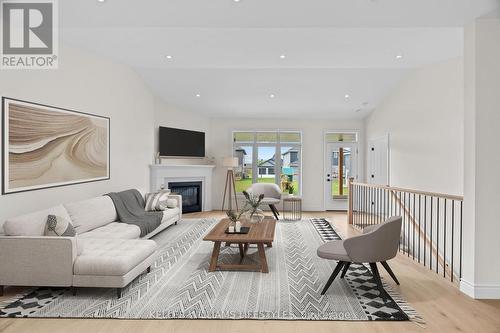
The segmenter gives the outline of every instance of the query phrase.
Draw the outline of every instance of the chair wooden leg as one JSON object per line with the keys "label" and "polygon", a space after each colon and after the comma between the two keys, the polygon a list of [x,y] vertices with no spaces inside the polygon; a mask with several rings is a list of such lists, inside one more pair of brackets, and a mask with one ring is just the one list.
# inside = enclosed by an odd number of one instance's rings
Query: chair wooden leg
{"label": "chair wooden leg", "polygon": [[385,269],[389,274],[395,282],[397,285],[401,285],[400,284],[398,280],[390,267],[386,261],[382,261],[381,263]]}
{"label": "chair wooden leg", "polygon": [[150,265],[147,269],[147,273],[150,273],[151,271],[151,267]]}
{"label": "chair wooden leg", "polygon": [[332,274],[330,277],[321,293],[321,295],[324,295],[335,279],[337,275],[338,275],[345,263],[346,262],[340,261],[339,261]]}
{"label": "chair wooden leg", "polygon": [[121,298],[122,296],[122,288],[117,288],[116,290],[117,294],[117,298]]}
{"label": "chair wooden leg", "polygon": [[372,271],[373,277],[378,288],[381,298],[385,301],[388,297],[388,295],[383,287],[381,279],[376,263],[370,263],[370,267]]}
{"label": "chair wooden leg", "polygon": [[351,264],[351,262],[346,262],[345,264],[340,278],[343,279],[345,276]]}
{"label": "chair wooden leg", "polygon": [[279,221],[279,214],[274,204],[269,204],[269,206],[271,210],[273,213],[273,214],[277,221],[278,219]]}

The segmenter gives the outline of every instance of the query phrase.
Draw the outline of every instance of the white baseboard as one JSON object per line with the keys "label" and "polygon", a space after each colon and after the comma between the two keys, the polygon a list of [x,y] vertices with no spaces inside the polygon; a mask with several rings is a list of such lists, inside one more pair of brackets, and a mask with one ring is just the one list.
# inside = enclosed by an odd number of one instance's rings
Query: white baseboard
{"label": "white baseboard", "polygon": [[462,279],[460,283],[460,291],[465,294],[475,299],[500,299],[500,285],[495,285],[477,284],[475,285],[463,279]]}

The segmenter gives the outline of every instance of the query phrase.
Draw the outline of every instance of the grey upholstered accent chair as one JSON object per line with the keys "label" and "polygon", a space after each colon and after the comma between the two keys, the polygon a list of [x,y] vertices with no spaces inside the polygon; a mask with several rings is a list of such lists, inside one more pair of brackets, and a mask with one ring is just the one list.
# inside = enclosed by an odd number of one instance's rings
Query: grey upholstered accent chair
{"label": "grey upholstered accent chair", "polygon": [[317,253],[319,257],[331,260],[337,260],[338,263],[323,290],[321,294],[324,295],[330,286],[342,269],[341,278],[344,278],[351,263],[369,263],[374,278],[382,298],[386,300],[387,294],[383,288],[376,262],[380,262],[397,284],[399,285],[399,282],[387,263],[387,261],[395,257],[397,253],[399,244],[402,222],[402,218],[398,216],[390,218],[382,224],[374,225],[364,228],[363,234],[343,240],[327,242],[318,248]]}
{"label": "grey upholstered accent chair", "polygon": [[279,220],[279,212],[275,205],[281,203],[282,192],[279,186],[275,184],[271,183],[253,183],[246,191],[247,193],[255,195],[259,195],[264,194],[264,198],[260,203],[264,205],[269,205],[270,208],[274,215],[277,220]]}

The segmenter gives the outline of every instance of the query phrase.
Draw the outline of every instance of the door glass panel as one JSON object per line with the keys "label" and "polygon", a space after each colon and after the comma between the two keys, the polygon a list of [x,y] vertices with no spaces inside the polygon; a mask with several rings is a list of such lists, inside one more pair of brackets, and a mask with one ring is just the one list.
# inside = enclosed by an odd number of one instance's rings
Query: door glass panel
{"label": "door glass panel", "polygon": [[330,177],[332,184],[332,197],[344,197],[348,195],[348,180],[352,175],[352,148],[339,147],[332,150],[331,157],[332,164],[331,171],[331,177]]}
{"label": "door glass panel", "polygon": [[300,169],[301,165],[300,156],[300,147],[288,146],[281,146],[281,156],[282,162],[281,177],[280,181],[283,192],[288,193],[292,190],[292,194],[300,194]]}
{"label": "door glass panel", "polygon": [[252,183],[252,172],[253,150],[253,146],[241,146],[237,145],[234,149],[233,156],[238,158],[239,166],[235,170],[235,182],[236,192],[238,193],[243,191],[250,187]]}
{"label": "door glass panel", "polygon": [[276,146],[258,146],[257,149],[257,159],[258,163],[257,166],[257,183],[275,183],[276,165],[275,153],[276,153]]}

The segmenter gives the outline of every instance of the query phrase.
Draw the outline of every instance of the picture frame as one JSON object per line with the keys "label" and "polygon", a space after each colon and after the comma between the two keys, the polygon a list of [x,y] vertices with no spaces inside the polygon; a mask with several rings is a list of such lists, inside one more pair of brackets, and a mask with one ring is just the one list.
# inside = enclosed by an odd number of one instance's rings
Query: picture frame
{"label": "picture frame", "polygon": [[93,114],[2,96],[2,195],[106,180],[110,180],[110,118]]}

